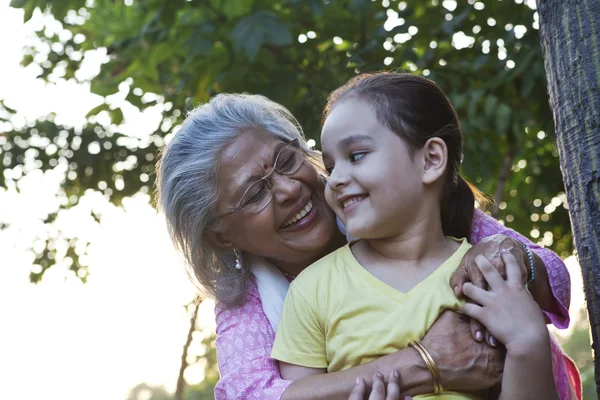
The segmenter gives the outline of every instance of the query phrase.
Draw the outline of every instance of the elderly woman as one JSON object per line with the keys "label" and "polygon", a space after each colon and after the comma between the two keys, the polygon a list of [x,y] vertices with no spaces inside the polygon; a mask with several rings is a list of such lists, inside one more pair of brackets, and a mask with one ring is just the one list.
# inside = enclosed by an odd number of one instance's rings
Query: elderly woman
{"label": "elderly woman", "polygon": [[[307,266],[347,242],[324,198],[324,172],[321,167],[320,154],[309,149],[297,120],[284,107],[261,96],[241,94],[222,94],[192,111],[166,148],[157,167],[159,204],[166,217],[171,236],[204,290],[216,299],[217,339],[216,344],[221,379],[214,390],[216,399],[271,399],[348,398],[357,377],[362,376],[370,386],[374,372],[387,376],[394,371],[400,372],[403,393],[412,394],[433,392],[433,384],[426,365],[415,349],[408,348],[348,370],[306,378],[292,382],[281,380],[277,363],[269,358],[288,283]],[[463,283],[468,280],[483,286],[482,279],[472,261],[477,254],[485,254],[500,270],[499,249],[508,248],[522,263],[523,273],[536,276],[530,291],[551,323],[560,328],[567,327],[570,284],[568,272],[560,259],[551,251],[541,248],[482,213],[476,212],[470,241],[474,246],[464,258],[451,283],[459,295]],[[441,316],[422,340],[440,370],[443,386],[450,389],[480,390],[492,387],[501,380],[502,354],[478,324],[465,322],[457,314],[448,311]],[[562,399],[574,398],[568,371],[573,366],[553,342],[553,363],[555,379]],[[364,338],[366,347],[370,338]]]}

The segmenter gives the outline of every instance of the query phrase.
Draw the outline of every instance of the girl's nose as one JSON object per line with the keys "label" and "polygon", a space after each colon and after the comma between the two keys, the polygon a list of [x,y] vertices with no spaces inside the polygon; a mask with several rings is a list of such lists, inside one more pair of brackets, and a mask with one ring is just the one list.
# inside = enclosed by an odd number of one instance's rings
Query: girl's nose
{"label": "girl's nose", "polygon": [[330,175],[327,180],[327,184],[331,190],[338,190],[348,184],[349,178],[348,174],[344,172],[341,167],[337,167],[332,170]]}

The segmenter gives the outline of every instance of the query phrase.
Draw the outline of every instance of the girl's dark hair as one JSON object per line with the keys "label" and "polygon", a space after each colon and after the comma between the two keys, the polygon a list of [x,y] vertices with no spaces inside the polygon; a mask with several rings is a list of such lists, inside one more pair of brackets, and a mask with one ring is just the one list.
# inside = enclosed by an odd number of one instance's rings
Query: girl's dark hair
{"label": "girl's dark hair", "polygon": [[458,118],[454,109],[443,91],[432,81],[422,77],[406,73],[381,72],[377,73],[358,75],[330,94],[323,115],[323,123],[336,105],[347,98],[358,98],[367,102],[373,107],[379,121],[403,139],[408,145],[411,157],[417,149],[421,149],[430,138],[438,137],[445,141],[448,151],[448,160],[446,174],[445,190],[441,205],[442,228],[445,235],[470,238],[476,200],[482,205],[487,204],[487,198],[475,187],[469,183],[458,173],[462,159],[462,135]]}

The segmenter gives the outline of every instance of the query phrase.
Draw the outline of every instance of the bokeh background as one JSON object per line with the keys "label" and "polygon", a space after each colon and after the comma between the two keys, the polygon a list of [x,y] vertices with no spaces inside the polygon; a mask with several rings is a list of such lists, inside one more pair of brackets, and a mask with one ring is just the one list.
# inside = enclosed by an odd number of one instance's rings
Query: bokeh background
{"label": "bokeh background", "polygon": [[218,374],[214,349],[213,302],[197,297],[197,290],[187,278],[182,261],[173,248],[153,201],[154,164],[158,150],[170,139],[190,108],[223,91],[260,93],[290,108],[318,149],[321,113],[328,93],[359,72],[386,69],[415,72],[433,79],[445,90],[458,111],[465,136],[464,175],[497,201],[491,213],[506,225],[551,248],[565,259],[572,276],[571,328],[553,332],[582,371],[585,399],[595,397],[588,328],[579,268],[574,257],[568,212],[546,92],[544,68],[539,46],[538,18],[533,0],[420,0],[416,1],[372,0],[0,0],[0,313],[2,325],[0,336],[0,399],[125,399],[129,400],[210,399]]}

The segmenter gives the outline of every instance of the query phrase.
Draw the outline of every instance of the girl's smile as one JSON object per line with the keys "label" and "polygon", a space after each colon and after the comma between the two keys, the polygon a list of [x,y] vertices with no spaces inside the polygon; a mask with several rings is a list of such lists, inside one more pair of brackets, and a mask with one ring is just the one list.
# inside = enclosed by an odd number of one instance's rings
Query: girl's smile
{"label": "girl's smile", "polygon": [[[423,206],[425,186],[423,182],[423,163],[418,150],[411,156],[407,144],[395,133],[379,121],[375,112],[367,102],[354,98],[349,98],[336,105],[328,116],[323,127],[321,140],[323,151],[323,161],[330,174],[325,190],[325,197],[330,206],[346,226],[350,235],[356,238],[378,238],[400,235],[404,229],[410,227],[412,221],[424,212]],[[397,212],[399,206],[408,211],[401,213]]]}

